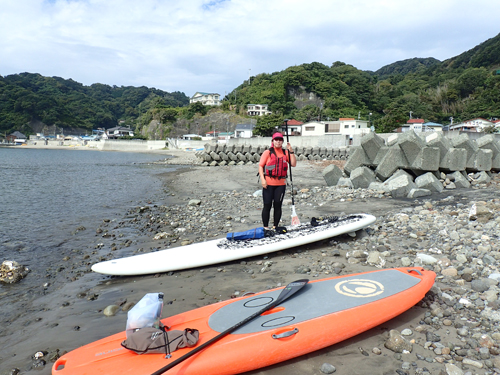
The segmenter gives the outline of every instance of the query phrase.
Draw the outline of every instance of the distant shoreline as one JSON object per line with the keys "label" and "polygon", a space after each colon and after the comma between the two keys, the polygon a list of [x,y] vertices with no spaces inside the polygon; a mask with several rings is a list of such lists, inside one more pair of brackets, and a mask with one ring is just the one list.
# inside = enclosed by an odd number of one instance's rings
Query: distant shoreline
{"label": "distant shoreline", "polygon": [[60,142],[50,142],[46,144],[42,141],[29,141],[28,143],[20,145],[8,144],[0,144],[0,147],[9,148],[38,149],[73,150],[98,151],[136,152],[141,153],[164,153],[170,151],[164,147],[160,148],[156,147],[155,148],[149,147],[145,144],[130,144],[128,143],[112,144],[116,147],[104,147],[105,143],[92,142],[87,145],[73,144],[57,144]]}
{"label": "distant shoreline", "polygon": [[154,149],[131,147],[129,148],[125,147],[121,147],[121,149],[101,149],[87,145],[53,145],[38,144],[12,145],[0,144],[0,148],[25,149],[52,150],[66,150],[93,151],[116,152],[121,152],[142,153],[153,154],[164,157],[172,157],[167,160],[165,158],[165,163],[173,165],[196,165],[200,163],[200,161],[197,157],[195,152],[182,149],[168,149],[164,148],[160,149]]}

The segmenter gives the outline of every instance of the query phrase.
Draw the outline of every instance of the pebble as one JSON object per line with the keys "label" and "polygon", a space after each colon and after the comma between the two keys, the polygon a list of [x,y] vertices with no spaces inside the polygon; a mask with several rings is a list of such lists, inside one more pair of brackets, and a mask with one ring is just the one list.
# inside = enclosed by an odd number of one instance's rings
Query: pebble
{"label": "pebble", "polygon": [[336,372],[336,367],[331,364],[327,363],[323,363],[320,370],[321,370],[322,373],[327,374],[331,374],[335,372]]}
{"label": "pebble", "polygon": [[119,311],[120,307],[116,305],[109,305],[103,310],[103,314],[108,317],[114,316],[118,311]]}
{"label": "pebble", "polygon": [[383,344],[386,348],[396,353],[411,352],[414,346],[396,330],[391,330],[389,333],[389,339]]}

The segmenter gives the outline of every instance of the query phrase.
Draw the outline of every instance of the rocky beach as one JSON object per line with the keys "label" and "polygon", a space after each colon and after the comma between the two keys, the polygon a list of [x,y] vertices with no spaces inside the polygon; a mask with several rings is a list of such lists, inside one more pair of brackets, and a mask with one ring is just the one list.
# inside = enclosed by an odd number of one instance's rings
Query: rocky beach
{"label": "rocky beach", "polygon": [[[313,279],[402,266],[420,266],[437,272],[436,284],[418,305],[382,325],[331,347],[252,373],[265,375],[350,374],[500,374],[500,268],[499,226],[500,222],[499,175],[494,173],[490,182],[473,184],[470,188],[450,189],[417,199],[395,198],[383,190],[357,189],[327,186],[321,172],[332,163],[343,169],[343,161],[301,161],[293,171],[295,208],[301,221],[334,215],[368,213],[377,217],[375,224],[356,233],[356,237],[345,235],[320,242],[258,257],[200,268],[138,277],[110,277],[92,273],[89,266],[99,261],[168,248],[225,236],[227,232],[244,230],[260,226],[261,197],[256,165],[202,167],[193,152],[156,150],[160,164],[183,166],[176,171],[162,174],[163,196],[150,196],[144,191],[144,200],[125,209],[122,215],[105,217],[93,227],[74,227],[74,235],[87,239],[88,246],[64,255],[48,270],[46,280],[40,280],[40,288],[21,294],[15,290],[22,286],[23,281],[2,288],[3,300],[9,300],[2,307],[0,374],[50,374],[53,361],[63,353],[125,329],[128,310],[148,292],[165,292],[164,317],[243,294],[281,286],[303,277]],[[283,224],[289,224],[291,199],[289,186],[283,208]]]}

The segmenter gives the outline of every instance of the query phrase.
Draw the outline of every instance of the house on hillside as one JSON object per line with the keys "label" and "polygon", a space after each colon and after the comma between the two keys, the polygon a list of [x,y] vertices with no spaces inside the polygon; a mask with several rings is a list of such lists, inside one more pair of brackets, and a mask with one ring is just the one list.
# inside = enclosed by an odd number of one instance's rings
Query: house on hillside
{"label": "house on hillside", "polygon": [[493,126],[497,125],[491,121],[487,120],[483,118],[473,118],[475,119],[468,120],[461,123],[449,126],[449,130],[452,131],[476,132],[484,132],[484,129]]}
{"label": "house on hillside", "polygon": [[248,104],[247,107],[247,115],[250,116],[262,116],[272,114],[272,112],[268,110],[268,105],[266,104]]}
{"label": "house on hillside", "polygon": [[402,133],[410,131],[421,132],[422,130],[422,126],[425,122],[424,119],[409,119],[406,124],[404,124],[397,128],[393,130],[393,132],[400,133]]}
{"label": "house on hillside", "polygon": [[18,131],[16,131],[6,136],[6,138],[7,142],[19,144],[22,144],[26,142],[27,140],[27,139],[26,135],[23,134]]}
{"label": "house on hillside", "polygon": [[322,121],[325,125],[325,134],[333,134],[356,135],[370,133],[369,121],[365,120],[357,120],[354,118],[339,118],[338,120],[332,121]]}
{"label": "house on hillside", "polygon": [[438,123],[430,122],[425,123],[423,119],[409,119],[407,123],[393,130],[393,132],[402,133],[409,131],[420,132],[424,132],[443,131],[444,126]]}
{"label": "house on hillside", "polygon": [[369,121],[363,120],[357,120],[353,118],[339,118],[338,120],[332,121],[310,122],[302,124],[302,136],[310,136],[335,135],[343,135],[347,137],[346,139],[351,139],[355,135],[359,135],[366,134],[371,132],[370,128],[368,127]]}
{"label": "house on hillside", "polygon": [[236,128],[235,129],[235,138],[251,138],[253,135],[253,129],[255,128],[255,124],[250,123],[246,123],[244,124],[237,124]]}
{"label": "house on hillside", "polygon": [[444,126],[441,124],[436,123],[432,122],[427,122],[423,124],[422,125],[422,131],[426,132],[430,132],[435,131],[442,132]]}
{"label": "house on hillside", "polygon": [[[288,135],[293,136],[300,136],[302,132],[302,128],[303,122],[298,121],[294,119],[292,119],[287,122],[288,131]],[[286,128],[283,124],[279,129],[283,134],[286,134]]]}
{"label": "house on hillside", "polygon": [[218,106],[222,104],[221,103],[220,94],[216,93],[196,92],[190,99],[190,104],[193,103],[200,102],[204,105]]}
{"label": "house on hillside", "polygon": [[134,134],[133,130],[129,127],[124,127],[118,126],[111,128],[107,129],[103,135],[104,140],[105,139],[118,139],[122,137],[127,136],[133,137],[135,135]]}

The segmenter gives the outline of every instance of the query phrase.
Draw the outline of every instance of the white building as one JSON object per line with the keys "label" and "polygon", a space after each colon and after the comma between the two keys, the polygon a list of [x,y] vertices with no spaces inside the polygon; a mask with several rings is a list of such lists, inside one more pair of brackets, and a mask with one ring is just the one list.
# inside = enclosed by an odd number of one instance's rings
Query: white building
{"label": "white building", "polygon": [[196,92],[190,100],[190,103],[193,103],[200,102],[204,105],[208,105],[217,106],[221,105],[220,95],[218,93],[214,93]]}
{"label": "white building", "polygon": [[134,134],[133,130],[129,127],[126,127],[118,126],[116,127],[110,128],[106,130],[102,137],[105,139],[116,139],[120,138],[124,136],[129,136],[133,138]]}
{"label": "white building", "polygon": [[425,123],[423,119],[410,119],[407,123],[396,129],[395,132],[399,132],[403,133],[409,131],[420,132],[424,132],[443,131],[443,125],[437,123],[429,122]]}
{"label": "white building", "polygon": [[333,121],[310,122],[302,125],[302,136],[318,136],[328,134],[341,134],[350,136],[370,133],[370,128],[368,127],[369,121],[363,120],[357,120],[353,118],[340,118],[339,120]]}
{"label": "white building", "polygon": [[248,123],[246,124],[238,124],[235,129],[235,138],[251,138],[253,135],[253,130],[255,126],[254,124]]}
{"label": "white building", "polygon": [[260,116],[272,114],[272,112],[268,110],[268,105],[266,104],[248,104],[247,107],[247,115],[252,116]]}
{"label": "white building", "polygon": [[480,132],[484,132],[484,129],[496,125],[492,122],[483,118],[475,118],[470,120],[469,120],[453,125],[449,126],[449,131],[457,131]]}

